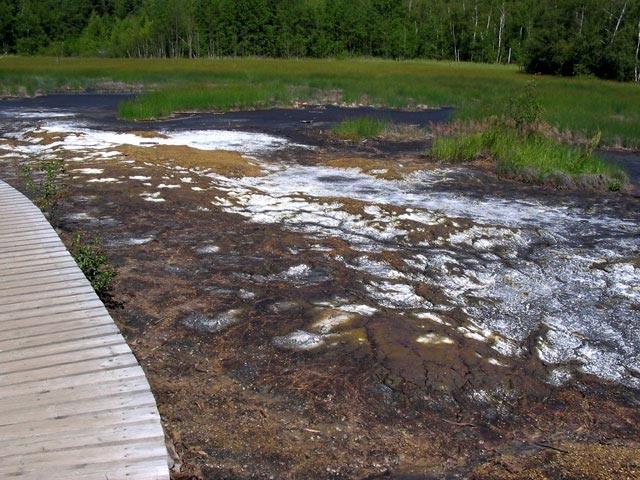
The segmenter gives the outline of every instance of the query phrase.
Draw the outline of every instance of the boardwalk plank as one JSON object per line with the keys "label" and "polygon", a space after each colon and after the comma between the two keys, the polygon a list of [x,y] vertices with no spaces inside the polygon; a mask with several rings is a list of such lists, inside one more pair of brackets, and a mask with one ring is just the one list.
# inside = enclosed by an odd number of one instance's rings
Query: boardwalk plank
{"label": "boardwalk plank", "polygon": [[58,324],[79,319],[100,316],[104,315],[110,318],[106,309],[101,302],[95,302],[93,308],[74,309],[70,311],[67,309],[57,312],[51,312],[41,315],[31,316],[27,318],[22,318],[18,315],[13,316],[9,319],[0,322],[0,332],[9,331],[16,329],[48,324]]}
{"label": "boardwalk plank", "polygon": [[[116,393],[124,393],[130,390],[140,390],[146,386],[146,378],[142,375],[134,377],[104,381],[98,386],[91,384],[72,386],[55,390],[47,390],[33,394],[20,395],[2,399],[0,399],[0,409],[7,412],[11,409],[24,408],[40,408],[51,405],[67,402],[78,401],[87,398],[93,398],[100,395],[104,395]],[[5,437],[0,437],[0,445],[7,441]]]}
{"label": "boardwalk plank", "polygon": [[58,377],[54,377],[43,380],[37,380],[14,384],[4,387],[0,386],[0,399],[30,394],[37,394],[47,391],[60,390],[71,387],[75,387],[83,385],[97,385],[97,389],[102,383],[118,379],[124,379],[142,375],[142,371],[137,362],[133,363],[130,360],[126,365],[124,361],[118,367],[107,370],[94,370]]}
{"label": "boardwalk plank", "polygon": [[107,334],[119,334],[119,330],[113,323],[107,320],[103,323],[88,322],[77,324],[72,328],[51,331],[51,328],[45,329],[36,334],[26,335],[22,332],[22,336],[15,338],[9,338],[3,337],[0,341],[0,353],[5,353],[8,351],[19,350],[63,342],[76,341],[97,336],[101,336]]}
{"label": "boardwalk plank", "polygon": [[60,342],[16,349],[0,352],[0,365],[6,372],[25,370],[28,364],[30,369],[40,365],[44,367],[62,363],[68,363],[72,361],[79,361],[121,351],[123,353],[127,352],[128,346],[122,342],[119,332],[105,335],[100,335]]}

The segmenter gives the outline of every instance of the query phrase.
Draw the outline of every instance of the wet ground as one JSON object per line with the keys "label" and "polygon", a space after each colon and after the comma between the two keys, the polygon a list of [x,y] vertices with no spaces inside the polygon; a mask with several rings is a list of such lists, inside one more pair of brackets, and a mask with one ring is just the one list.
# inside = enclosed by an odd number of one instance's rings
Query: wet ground
{"label": "wet ground", "polygon": [[[114,117],[117,96],[59,96],[0,103],[0,177],[18,186],[16,164],[43,158],[63,158],[67,165],[69,190],[59,228],[67,241],[75,231],[101,238],[111,261],[120,269],[111,312],[149,375],[176,458],[175,478],[640,478],[639,419],[640,347],[640,200],[630,195],[557,192],[501,180],[486,168],[435,165],[422,156],[424,145],[398,142],[354,146],[332,141],[319,133],[336,121],[363,111],[330,107],[185,116],[158,123],[124,123]],[[423,127],[448,120],[451,111],[403,112],[366,109],[368,113]],[[637,166],[632,156],[626,159],[632,173]]]}

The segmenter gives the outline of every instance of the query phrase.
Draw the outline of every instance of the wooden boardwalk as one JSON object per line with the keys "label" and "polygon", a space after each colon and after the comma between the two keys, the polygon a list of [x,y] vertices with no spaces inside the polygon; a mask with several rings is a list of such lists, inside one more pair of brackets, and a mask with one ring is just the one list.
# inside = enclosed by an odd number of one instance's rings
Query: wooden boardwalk
{"label": "wooden boardwalk", "polygon": [[167,452],[157,407],[143,371],[105,308],[55,232],[41,213],[27,198],[0,180],[0,478],[49,480],[60,479],[168,479]]}

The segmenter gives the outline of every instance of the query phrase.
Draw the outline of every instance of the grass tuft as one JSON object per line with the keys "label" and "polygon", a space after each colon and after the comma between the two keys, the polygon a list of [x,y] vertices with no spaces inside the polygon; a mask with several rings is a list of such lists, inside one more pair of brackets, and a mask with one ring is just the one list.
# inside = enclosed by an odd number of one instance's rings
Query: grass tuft
{"label": "grass tuft", "polygon": [[389,122],[383,119],[365,116],[345,120],[337,124],[332,127],[332,133],[337,137],[344,140],[359,141],[378,137],[388,128]]}
{"label": "grass tuft", "polygon": [[499,173],[526,181],[537,183],[551,183],[559,187],[576,186],[595,188],[605,188],[612,191],[618,191],[626,185],[628,180],[623,170],[606,162],[592,153],[593,148],[578,148],[563,144],[537,133],[522,134],[513,129],[502,127],[493,127],[481,132],[463,133],[453,136],[437,138],[434,142],[431,153],[437,159],[450,162],[468,162],[483,158],[489,158],[495,161]]}

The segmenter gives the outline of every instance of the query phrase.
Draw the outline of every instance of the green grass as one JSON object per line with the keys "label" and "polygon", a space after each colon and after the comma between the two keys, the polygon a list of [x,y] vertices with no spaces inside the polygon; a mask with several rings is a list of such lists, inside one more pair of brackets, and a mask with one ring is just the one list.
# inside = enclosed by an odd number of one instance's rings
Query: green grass
{"label": "green grass", "polygon": [[215,110],[222,111],[260,107],[265,107],[286,102],[290,99],[288,90],[280,84],[272,84],[268,85],[260,84],[247,85],[243,84],[219,84],[203,88],[199,86],[189,85],[177,86],[149,92],[144,95],[142,100],[132,100],[121,102],[118,108],[120,118],[135,119],[144,119],[165,117],[177,111]]}
{"label": "green grass", "polygon": [[587,148],[579,148],[564,144],[536,133],[525,135],[508,128],[494,127],[482,132],[468,133],[435,139],[431,153],[437,159],[452,162],[465,162],[488,156],[495,161],[499,173],[538,183],[552,182],[565,187],[568,182],[578,186],[603,187],[613,191],[620,190],[627,182],[627,177],[621,169],[604,161],[596,156]]}
{"label": "green grass", "polygon": [[479,119],[502,113],[510,98],[521,92],[528,81],[535,78],[545,121],[559,129],[589,137],[601,130],[604,144],[640,147],[640,89],[637,85],[582,78],[533,77],[520,72],[518,67],[429,61],[398,61],[374,59],[307,59],[301,60],[244,58],[232,59],[98,59],[6,56],[0,59],[0,93],[29,93],[104,88],[104,82],[123,82],[134,89],[143,86],[146,93],[121,107],[120,116],[130,119],[146,119],[166,116],[173,112],[187,110],[220,110],[290,104],[297,101],[323,102],[336,101],[347,104],[361,103],[394,107],[439,106],[456,106],[455,118],[463,120]]}
{"label": "green grass", "polygon": [[387,121],[371,117],[363,116],[345,120],[333,126],[332,131],[333,135],[344,140],[358,141],[377,137],[385,131],[389,124]]}

